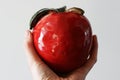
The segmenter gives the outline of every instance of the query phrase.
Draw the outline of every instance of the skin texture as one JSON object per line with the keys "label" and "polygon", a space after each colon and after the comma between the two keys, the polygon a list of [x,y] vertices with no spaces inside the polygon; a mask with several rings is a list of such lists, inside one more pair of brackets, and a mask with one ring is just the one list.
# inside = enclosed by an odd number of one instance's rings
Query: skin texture
{"label": "skin texture", "polygon": [[27,59],[29,64],[30,70],[32,74],[33,78],[33,80],[85,80],[86,77],[88,73],[92,68],[96,62],[97,60],[98,44],[96,35],[93,35],[92,47],[89,53],[90,55],[89,59],[87,61],[84,65],[72,72],[68,75],[63,77],[61,76],[59,76],[55,73],[41,60],[36,51],[33,44],[33,40],[31,32],[28,30],[27,29],[24,43]]}

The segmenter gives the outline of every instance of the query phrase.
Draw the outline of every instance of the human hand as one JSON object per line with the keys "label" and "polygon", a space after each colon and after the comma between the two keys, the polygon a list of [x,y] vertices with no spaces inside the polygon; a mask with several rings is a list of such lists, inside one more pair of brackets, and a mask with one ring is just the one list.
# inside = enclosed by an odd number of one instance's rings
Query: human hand
{"label": "human hand", "polygon": [[76,70],[72,72],[68,75],[64,77],[58,75],[51,70],[40,58],[35,50],[33,43],[33,40],[31,32],[29,30],[27,31],[26,32],[25,45],[25,49],[29,65],[30,69],[32,73],[33,79],[36,80],[85,80],[86,77],[88,73],[94,65],[96,63],[97,59],[98,44],[96,35],[93,36],[93,40],[91,49],[89,54],[90,54],[89,58],[85,64]]}

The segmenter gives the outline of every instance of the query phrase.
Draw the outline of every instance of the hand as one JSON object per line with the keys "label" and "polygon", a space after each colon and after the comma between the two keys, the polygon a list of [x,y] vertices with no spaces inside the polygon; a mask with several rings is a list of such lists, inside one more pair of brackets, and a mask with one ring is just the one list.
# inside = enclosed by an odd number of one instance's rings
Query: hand
{"label": "hand", "polygon": [[40,58],[35,50],[33,43],[33,40],[31,32],[29,30],[27,31],[26,32],[25,47],[27,57],[31,72],[32,72],[33,79],[36,80],[85,80],[86,77],[88,73],[94,65],[95,64],[97,60],[97,56],[98,46],[97,39],[96,35],[93,36],[93,40],[92,47],[89,54],[90,54],[90,56],[88,60],[83,66],[72,72],[68,75],[65,77],[63,77],[59,76],[50,69]]}

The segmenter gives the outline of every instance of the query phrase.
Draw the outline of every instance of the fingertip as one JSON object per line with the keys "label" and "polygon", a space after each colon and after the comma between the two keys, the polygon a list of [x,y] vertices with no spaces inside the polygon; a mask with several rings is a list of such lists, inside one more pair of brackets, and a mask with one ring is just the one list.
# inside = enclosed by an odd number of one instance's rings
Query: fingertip
{"label": "fingertip", "polygon": [[32,34],[30,30],[26,30],[25,34],[26,38],[31,38]]}
{"label": "fingertip", "polygon": [[25,33],[25,38],[24,42],[25,46],[31,45],[31,44],[33,40],[32,39],[32,34],[30,30],[26,30]]}
{"label": "fingertip", "polygon": [[35,55],[36,52],[34,47],[33,42],[32,35],[30,30],[26,30],[25,33],[25,35],[24,46],[27,56],[29,57]]}
{"label": "fingertip", "polygon": [[90,64],[95,64],[97,62],[97,58],[98,48],[98,43],[97,36],[95,35],[93,35],[93,40],[92,47],[90,52],[90,56],[89,60]]}
{"label": "fingertip", "polygon": [[93,41],[97,42],[97,35],[93,35]]}
{"label": "fingertip", "polygon": [[25,33],[25,37],[28,37],[30,35],[30,31],[28,30],[26,30]]}
{"label": "fingertip", "polygon": [[93,38],[97,38],[97,35],[93,35]]}
{"label": "fingertip", "polygon": [[93,35],[93,46],[97,52],[98,49],[98,43],[97,36],[95,35]]}

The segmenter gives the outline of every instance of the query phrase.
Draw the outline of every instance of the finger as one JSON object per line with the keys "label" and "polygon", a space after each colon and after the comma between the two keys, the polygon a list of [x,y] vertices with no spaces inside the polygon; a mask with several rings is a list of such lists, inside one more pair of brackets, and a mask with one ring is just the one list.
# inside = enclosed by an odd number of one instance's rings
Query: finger
{"label": "finger", "polygon": [[28,29],[26,32],[25,43],[24,41],[26,54],[27,55],[28,61],[30,64],[30,65],[34,62],[38,63],[39,61],[40,63],[40,59],[36,51],[35,50],[33,43],[32,35],[30,31]]}
{"label": "finger", "polygon": [[88,69],[88,71],[93,67],[97,60],[97,56],[98,48],[97,36],[95,34],[93,37],[92,47],[90,52],[90,56],[87,62],[88,63],[84,63],[86,64],[82,67],[86,68],[87,71]]}

